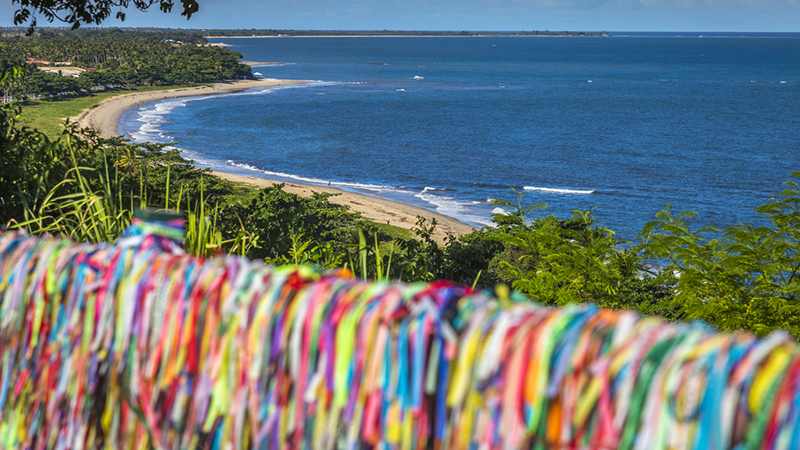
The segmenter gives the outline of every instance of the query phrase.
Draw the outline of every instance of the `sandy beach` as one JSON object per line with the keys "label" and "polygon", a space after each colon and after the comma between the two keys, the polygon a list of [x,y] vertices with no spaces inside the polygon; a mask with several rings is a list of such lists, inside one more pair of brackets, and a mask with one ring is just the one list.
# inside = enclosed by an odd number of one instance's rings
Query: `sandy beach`
{"label": "sandy beach", "polygon": [[[390,224],[408,229],[416,226],[417,216],[425,217],[430,222],[434,217],[438,224],[434,237],[440,243],[444,242],[449,234],[458,235],[469,233],[475,228],[447,216],[418,207],[382,199],[368,195],[344,191],[336,188],[296,183],[286,183],[285,190],[299,195],[310,196],[312,192],[320,192],[341,194],[331,199],[334,203],[346,205],[370,219],[384,223],[388,220]],[[123,95],[110,98],[93,107],[86,110],[79,116],[71,119],[81,128],[94,128],[104,137],[120,136],[117,131],[119,119],[124,112],[140,103],[166,98],[172,98],[229,93],[251,88],[299,84],[307,81],[269,79],[262,79],[224,83],[218,83],[212,86]],[[234,182],[247,183],[261,187],[265,187],[279,182],[273,180],[218,172],[213,173],[218,176]]]}
{"label": "sandy beach", "polygon": [[[351,210],[355,211],[372,220],[385,223],[388,218],[391,225],[409,229],[416,226],[418,216],[425,217],[430,224],[431,219],[436,218],[437,226],[433,237],[437,242],[442,243],[446,241],[447,235],[452,234],[458,236],[471,232],[474,228],[453,218],[418,207],[362,194],[349,192],[337,188],[286,182],[284,187],[285,191],[304,196],[311,196],[312,192],[341,194],[330,199],[332,202],[349,206]],[[266,187],[280,182],[259,178],[225,173],[213,172],[218,176],[231,181],[251,184],[260,187]]]}
{"label": "sandy beach", "polygon": [[283,63],[277,62],[268,62],[248,61],[240,61],[241,64],[243,64],[247,65],[251,67],[262,66],[276,65],[280,65]]}

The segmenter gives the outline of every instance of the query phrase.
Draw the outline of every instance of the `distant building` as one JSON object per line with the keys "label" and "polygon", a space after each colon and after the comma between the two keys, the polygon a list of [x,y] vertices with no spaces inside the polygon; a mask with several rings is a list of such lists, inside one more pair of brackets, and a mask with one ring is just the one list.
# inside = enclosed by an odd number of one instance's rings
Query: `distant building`
{"label": "distant building", "polygon": [[39,71],[40,70],[47,73],[59,73],[63,76],[69,76],[74,78],[78,78],[82,72],[88,71],[86,69],[75,67],[69,67],[61,66],[59,67],[39,67]]}

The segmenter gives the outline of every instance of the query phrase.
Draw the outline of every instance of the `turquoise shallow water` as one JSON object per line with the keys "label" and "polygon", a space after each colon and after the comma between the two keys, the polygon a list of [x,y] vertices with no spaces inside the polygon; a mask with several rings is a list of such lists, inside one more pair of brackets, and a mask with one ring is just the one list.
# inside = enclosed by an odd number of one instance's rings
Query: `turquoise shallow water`
{"label": "turquoise shallow water", "polygon": [[688,35],[617,33],[611,38],[310,38],[222,39],[249,60],[282,62],[286,64],[254,68],[267,77],[318,81],[301,87],[258,89],[239,94],[151,102],[124,114],[119,130],[138,140],[173,142],[201,165],[248,175],[323,183],[423,206],[474,224],[488,223],[493,208],[489,199],[510,197],[509,185],[525,190],[525,201],[548,203],[548,212],[564,217],[576,209],[594,208],[594,215],[624,238],[631,239],[667,202],[678,210],[698,210],[697,225],[725,226],[735,222],[760,220],[752,210],[778,192],[792,172],[800,169],[800,34]]}

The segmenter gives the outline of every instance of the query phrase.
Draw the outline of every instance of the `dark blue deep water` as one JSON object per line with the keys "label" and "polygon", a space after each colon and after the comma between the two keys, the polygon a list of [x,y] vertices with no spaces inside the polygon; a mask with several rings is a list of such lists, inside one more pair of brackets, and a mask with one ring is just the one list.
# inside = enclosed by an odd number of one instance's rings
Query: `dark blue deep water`
{"label": "dark blue deep water", "polygon": [[697,210],[696,224],[721,226],[760,220],[753,208],[768,201],[800,166],[800,34],[672,35],[618,33],[610,38],[461,37],[457,38],[316,38],[220,39],[249,60],[287,63],[254,68],[266,77],[319,81],[302,87],[259,89],[238,94],[148,103],[124,115],[119,130],[138,140],[174,142],[201,165],[239,174],[323,183],[423,206],[474,224],[488,223],[493,208],[488,199],[511,198],[509,187],[525,188],[525,202],[545,202],[549,212],[565,218],[575,209],[593,209],[596,218],[628,240],[668,202],[676,210]]}

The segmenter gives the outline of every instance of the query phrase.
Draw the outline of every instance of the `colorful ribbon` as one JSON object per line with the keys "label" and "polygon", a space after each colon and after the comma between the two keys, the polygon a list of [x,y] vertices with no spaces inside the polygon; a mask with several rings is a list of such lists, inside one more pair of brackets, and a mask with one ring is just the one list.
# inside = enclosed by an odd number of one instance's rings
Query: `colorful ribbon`
{"label": "colorful ribbon", "polygon": [[160,228],[139,226],[115,244],[73,244],[63,240],[5,231],[0,238],[0,449],[197,449],[281,449],[380,448],[384,449],[565,448],[620,449],[798,449],[800,437],[800,351],[788,334],[778,332],[761,341],[745,333],[719,334],[698,323],[680,324],[587,306],[548,309],[512,293],[511,301],[498,302],[491,294],[448,282],[413,284],[359,281],[343,270],[321,272],[306,266],[267,267],[260,262],[232,256],[204,260],[185,254],[172,237],[147,234]]}

